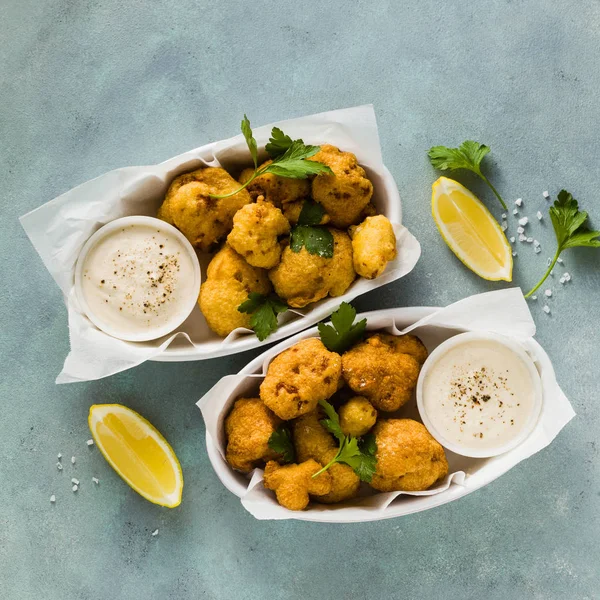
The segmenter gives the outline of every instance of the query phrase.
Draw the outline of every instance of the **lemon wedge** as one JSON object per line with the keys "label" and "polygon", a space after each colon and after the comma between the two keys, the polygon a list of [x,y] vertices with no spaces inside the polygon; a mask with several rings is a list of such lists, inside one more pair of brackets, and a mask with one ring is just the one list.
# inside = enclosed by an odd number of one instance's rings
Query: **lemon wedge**
{"label": "lemon wedge", "polygon": [[447,177],[440,177],[432,186],[432,216],[443,239],[458,258],[470,269],[484,279],[494,281],[498,280],[511,281],[513,268],[512,249],[498,222],[476,196],[461,184]]}
{"label": "lemon wedge", "polygon": [[172,448],[154,426],[136,412],[122,405],[116,404],[91,405],[88,422],[94,441],[106,459],[124,481],[137,492],[152,503],[171,508],[178,506],[181,501],[183,486],[183,477],[180,464]]}

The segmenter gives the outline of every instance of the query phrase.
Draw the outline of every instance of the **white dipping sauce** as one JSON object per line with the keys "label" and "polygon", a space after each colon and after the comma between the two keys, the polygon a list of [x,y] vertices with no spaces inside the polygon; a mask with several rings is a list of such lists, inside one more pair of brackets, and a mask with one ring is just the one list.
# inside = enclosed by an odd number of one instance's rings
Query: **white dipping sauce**
{"label": "white dipping sauce", "polygon": [[130,340],[154,339],[178,327],[191,311],[198,295],[199,273],[197,263],[176,232],[161,225],[126,222],[122,227],[114,228],[92,245],[83,259],[81,270],[80,289],[90,318],[98,327],[115,336]]}
{"label": "white dipping sauce", "polygon": [[476,452],[489,451],[505,446],[518,437],[528,424],[536,403],[536,392],[530,371],[522,358],[505,345],[493,340],[472,340],[452,347],[432,364],[427,372],[423,383],[422,394],[423,407],[432,426],[440,435],[453,445]]}

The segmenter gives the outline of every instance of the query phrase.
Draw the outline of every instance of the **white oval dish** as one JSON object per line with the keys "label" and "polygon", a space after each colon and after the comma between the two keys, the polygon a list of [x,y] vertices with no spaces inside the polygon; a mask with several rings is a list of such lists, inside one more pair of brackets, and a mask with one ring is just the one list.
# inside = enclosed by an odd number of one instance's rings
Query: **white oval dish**
{"label": "white oval dish", "polygon": [[[114,220],[100,228],[87,240],[78,257],[74,275],[76,297],[83,311],[94,325],[109,335],[128,342],[143,342],[157,339],[174,331],[187,319],[196,305],[201,283],[201,275],[199,262],[194,248],[181,232],[171,225],[156,218],[145,216],[130,216]],[[180,306],[175,314],[163,325],[150,328],[146,330],[137,332],[122,330],[102,317],[91,306],[86,297],[84,282],[84,270],[88,256],[99,244],[109,236],[120,229],[136,227],[163,232],[176,239],[182,250],[190,260],[193,280],[186,296],[179,301]]]}
{"label": "white oval dish", "polygon": [[[542,390],[540,378],[534,363],[523,347],[516,342],[504,336],[487,332],[468,332],[454,336],[442,343],[429,355],[420,372],[416,390],[416,400],[421,420],[433,437],[444,447],[459,455],[476,458],[481,458],[497,456],[505,453],[519,445],[523,440],[527,438],[536,425],[542,406]],[[529,376],[533,391],[533,404],[525,423],[516,435],[511,440],[492,449],[478,449],[452,442],[440,431],[427,411],[424,393],[425,382],[428,374],[449,351],[467,343],[480,341],[485,342],[493,342],[506,348],[523,363]]]}
{"label": "white oval dish", "polygon": [[[470,458],[446,451],[451,473],[432,489],[419,492],[396,492],[375,494],[336,505],[311,504],[305,511],[290,511],[278,505],[274,499],[266,498],[262,486],[262,470],[256,469],[251,479],[229,467],[224,458],[226,442],[224,432],[224,420],[236,398],[242,395],[256,394],[270,360],[287,348],[304,339],[318,336],[317,327],[302,332],[270,348],[253,360],[237,374],[224,377],[196,403],[205,418],[207,452],[214,470],[225,487],[241,499],[243,506],[258,519],[292,519],[315,522],[344,523],[375,521],[423,511],[460,498],[486,485],[506,472],[523,460],[547,446],[558,433],[575,414],[557,383],[550,359],[541,346],[531,336],[535,329],[526,304],[519,289],[510,289],[474,296],[444,308],[416,307],[380,310],[359,314],[356,319],[367,318],[367,331],[383,330],[393,334],[418,322],[420,326],[412,332],[422,339],[430,352],[446,340],[477,326],[473,314],[495,303],[497,308],[522,303],[516,318],[514,310],[495,320],[496,332],[511,329],[512,323],[528,321],[530,329],[523,344],[524,349],[531,357],[540,375],[544,399],[542,412],[534,429],[520,445],[505,454],[490,458]],[[398,416],[420,420],[414,398],[398,412]],[[372,500],[376,495],[381,502],[379,506],[374,506]]]}

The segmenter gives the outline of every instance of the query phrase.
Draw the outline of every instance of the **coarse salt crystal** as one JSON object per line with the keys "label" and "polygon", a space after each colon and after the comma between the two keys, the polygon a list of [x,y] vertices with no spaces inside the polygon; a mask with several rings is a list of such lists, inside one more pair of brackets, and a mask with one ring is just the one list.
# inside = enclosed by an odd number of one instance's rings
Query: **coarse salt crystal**
{"label": "coarse salt crystal", "polygon": [[71,459],[71,463],[74,464],[75,464],[76,460],[75,456],[72,456]]}
{"label": "coarse salt crystal", "polygon": [[56,499],[55,495],[54,494],[50,496],[50,501],[51,503],[55,503]]}
{"label": "coarse salt crystal", "polygon": [[539,247],[540,246],[540,242],[536,239],[534,239],[533,243],[535,247]]}
{"label": "coarse salt crystal", "polygon": [[571,277],[569,273],[567,272],[565,272],[563,276],[564,276],[566,282],[567,282],[571,281]]}
{"label": "coarse salt crystal", "polygon": [[522,198],[517,198],[514,203],[515,205],[520,207],[521,206],[523,202]]}
{"label": "coarse salt crystal", "polygon": [[504,233],[506,231],[508,227],[506,223],[504,223],[506,222],[502,223],[501,228]]}
{"label": "coarse salt crystal", "polygon": [[544,305],[543,307],[543,311],[547,314],[551,313],[550,312],[550,307],[548,305]]}
{"label": "coarse salt crystal", "polygon": [[58,470],[59,470],[59,471],[63,469],[63,467],[61,463],[59,461],[56,465]]}
{"label": "coarse salt crystal", "polygon": [[513,257],[516,257],[517,256],[517,252],[515,251],[513,251],[512,254]]}
{"label": "coarse salt crystal", "polygon": [[549,197],[549,193],[548,191],[544,191],[543,194],[544,198],[548,199]]}
{"label": "coarse salt crystal", "polygon": [[543,218],[543,213],[542,215],[541,211],[537,211],[536,215],[539,221],[540,219],[540,222]]}
{"label": "coarse salt crystal", "polygon": [[73,484],[78,485],[80,484],[79,480],[75,478],[72,478],[71,481]]}
{"label": "coarse salt crystal", "polygon": [[537,246],[536,248],[534,245],[534,251],[536,254],[541,253],[541,247]]}
{"label": "coarse salt crystal", "polygon": [[62,456],[61,452],[60,454],[59,452],[57,455],[58,460],[61,460]]}
{"label": "coarse salt crystal", "polygon": [[547,297],[551,297],[552,295],[552,291],[551,289],[547,289],[545,290],[545,294]]}
{"label": "coarse salt crystal", "polygon": [[510,242],[513,243],[515,242],[515,237],[513,236],[511,237],[510,238]]}
{"label": "coarse salt crystal", "polygon": [[527,237],[526,241],[528,242],[526,243],[531,243],[533,242],[533,238],[531,237]]}
{"label": "coarse salt crystal", "polygon": [[563,260],[560,256],[559,258],[558,256],[557,261],[559,264],[563,264],[564,261]]}
{"label": "coarse salt crystal", "polygon": [[551,266],[550,265],[552,261],[552,258],[548,257],[547,260],[547,266]]}
{"label": "coarse salt crystal", "polygon": [[94,440],[92,439],[88,439],[86,442],[87,446],[91,446],[94,445]]}
{"label": "coarse salt crystal", "polygon": [[73,492],[77,492],[78,490],[78,485],[74,484],[76,485],[73,485],[72,490]]}
{"label": "coarse salt crystal", "polygon": [[532,296],[531,297],[532,300],[537,300],[537,295],[534,295]]}
{"label": "coarse salt crystal", "polygon": [[99,482],[98,478],[94,477],[92,477],[92,481],[96,484],[99,484]]}
{"label": "coarse salt crystal", "polygon": [[523,235],[525,234],[520,234],[519,237],[519,241],[522,242],[526,241],[527,240],[527,236]]}
{"label": "coarse salt crystal", "polygon": [[153,531],[151,535],[153,536],[157,536],[159,532],[159,530],[157,529]]}
{"label": "coarse salt crystal", "polygon": [[565,281],[566,283],[566,278],[565,280],[564,274],[559,280],[560,283],[564,285]]}
{"label": "coarse salt crystal", "polygon": [[512,212],[513,212],[513,215],[517,215],[518,213],[518,209],[514,208]]}
{"label": "coarse salt crystal", "polygon": [[507,219],[507,215],[506,213],[502,213],[501,217],[503,220]]}
{"label": "coarse salt crystal", "polygon": [[528,217],[524,217],[520,219],[518,221],[521,226],[524,226],[528,224]]}
{"label": "coarse salt crystal", "polygon": [[520,226],[517,228],[517,232],[520,234],[524,233],[525,229],[521,226]]}

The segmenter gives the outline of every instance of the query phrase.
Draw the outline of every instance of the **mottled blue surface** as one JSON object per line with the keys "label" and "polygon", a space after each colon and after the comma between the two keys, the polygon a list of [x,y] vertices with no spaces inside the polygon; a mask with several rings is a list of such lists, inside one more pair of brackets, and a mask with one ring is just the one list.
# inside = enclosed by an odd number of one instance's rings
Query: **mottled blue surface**
{"label": "mottled blue surface", "polygon": [[[555,282],[551,317],[532,304],[539,340],[553,358],[559,380],[578,414],[552,445],[478,493],[432,511],[385,522],[348,526],[255,521],[217,480],[204,450],[204,425],[194,403],[219,378],[242,367],[255,353],[201,363],[149,364],[100,382],[56,387],[54,381],[69,347],[62,297],[19,227],[16,217],[80,183],[118,166],[158,162],[190,148],[235,134],[244,111],[257,124],[371,101],[376,107],[385,162],[396,178],[404,202],[405,222],[423,243],[423,257],[410,277],[360,299],[360,310],[406,305],[442,305],[476,292],[496,288],[468,272],[442,244],[429,214],[430,185],[435,176],[424,154],[430,145],[474,138],[493,146],[490,174],[507,199],[523,196],[529,217],[544,203],[541,192],[569,188],[600,223],[599,169],[600,3],[592,0],[520,0],[465,2],[365,2],[329,0],[318,3],[166,1],[3,0],[0,39],[0,162],[2,166],[0,392],[0,598],[11,600],[305,598],[583,599],[600,597],[598,411],[600,252],[571,250],[564,258],[574,282],[565,288]],[[182,506],[170,511],[148,504],[120,481],[94,448],[86,448],[88,407],[94,402],[122,402],[140,411],[163,431],[181,458],[186,482]],[[536,281],[552,248],[553,236],[546,223],[535,230],[544,252],[520,245],[514,280],[525,287]],[[475,188],[496,212],[493,197],[477,184]],[[63,473],[54,468],[58,451],[66,457]],[[69,488],[72,475],[83,482],[77,495]]]}

